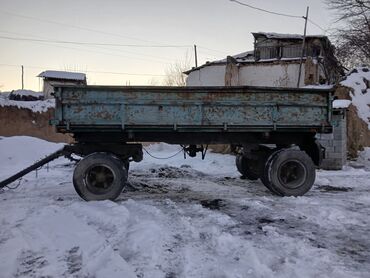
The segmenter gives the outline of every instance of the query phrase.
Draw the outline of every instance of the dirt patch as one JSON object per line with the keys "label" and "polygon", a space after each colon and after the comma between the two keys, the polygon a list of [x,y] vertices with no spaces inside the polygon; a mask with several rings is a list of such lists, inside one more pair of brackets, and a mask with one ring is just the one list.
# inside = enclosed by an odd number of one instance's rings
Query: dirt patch
{"label": "dirt patch", "polygon": [[353,188],[349,187],[339,187],[327,185],[323,185],[321,186],[317,186],[317,190],[318,189],[322,192],[346,192],[353,191]]}
{"label": "dirt patch", "polygon": [[224,208],[225,204],[223,200],[221,199],[216,199],[212,200],[204,200],[200,201],[200,205],[201,203],[202,207],[207,208],[213,210],[220,210],[223,206]]}
{"label": "dirt patch", "polygon": [[210,148],[213,152],[218,153],[224,154],[228,154],[232,153],[232,150],[230,145],[228,144],[211,144],[213,145],[209,145],[209,150]]}
{"label": "dirt patch", "polygon": [[153,168],[149,170],[151,174],[155,177],[164,178],[189,178],[198,177],[202,177],[205,175],[201,172],[199,172],[187,167],[183,167],[179,168],[170,166],[164,166],[166,167],[154,168]]}
{"label": "dirt patch", "polygon": [[283,222],[286,220],[284,219],[273,219],[261,217],[262,218],[259,218],[255,219],[259,222],[257,223],[265,224],[269,224],[277,222]]}

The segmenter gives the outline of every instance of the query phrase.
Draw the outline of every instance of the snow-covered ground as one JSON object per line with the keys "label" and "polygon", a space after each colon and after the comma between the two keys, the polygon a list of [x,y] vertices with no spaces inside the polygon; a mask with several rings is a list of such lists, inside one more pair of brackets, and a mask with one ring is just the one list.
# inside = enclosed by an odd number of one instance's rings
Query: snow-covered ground
{"label": "snow-covered ground", "polygon": [[[128,186],[117,201],[83,202],[74,191],[72,183],[73,164],[62,157],[40,170],[25,177],[18,188],[13,190],[5,189],[0,193],[0,277],[165,277],[359,277],[370,277],[370,148],[360,155],[361,163],[367,165],[363,170],[347,167],[341,171],[320,171],[313,189],[303,197],[282,198],[271,195],[259,181],[252,182],[240,179],[235,169],[233,156],[209,153],[204,161],[198,158],[184,160],[181,154],[168,160],[157,160],[146,155],[142,163],[132,163]],[[29,137],[0,138],[0,177],[3,178],[61,146]],[[178,151],[179,147],[162,144],[148,146],[149,152],[156,156],[166,157]]]}

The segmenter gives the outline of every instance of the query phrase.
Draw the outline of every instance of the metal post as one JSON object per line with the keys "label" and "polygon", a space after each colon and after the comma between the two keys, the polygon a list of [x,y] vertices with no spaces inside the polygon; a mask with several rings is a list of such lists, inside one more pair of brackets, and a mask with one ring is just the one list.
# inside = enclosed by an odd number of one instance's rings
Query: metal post
{"label": "metal post", "polygon": [[23,65],[21,66],[22,72],[22,76],[21,74],[22,82],[22,91],[24,88],[24,66]]}
{"label": "metal post", "polygon": [[197,47],[198,46],[194,45],[195,60],[195,67],[198,67],[198,63],[197,52]]}
{"label": "metal post", "polygon": [[[297,88],[299,88],[300,81],[301,77],[302,67],[304,53],[305,47],[306,33],[307,27],[308,15],[309,11],[309,7],[307,7],[306,14],[305,18],[304,16],[305,21],[304,32],[303,37],[302,48],[300,60],[299,71],[297,84]],[[307,53],[306,54],[307,56]]]}

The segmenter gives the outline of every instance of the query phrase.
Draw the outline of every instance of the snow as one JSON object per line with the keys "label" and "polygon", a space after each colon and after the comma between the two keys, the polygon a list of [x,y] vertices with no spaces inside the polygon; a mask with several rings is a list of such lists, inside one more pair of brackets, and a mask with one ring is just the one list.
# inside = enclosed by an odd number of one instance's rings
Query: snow
{"label": "snow", "polygon": [[0,105],[1,107],[12,106],[23,109],[29,109],[33,111],[33,112],[37,112],[40,113],[45,112],[49,109],[55,107],[55,99],[40,100],[34,101],[21,101],[9,100],[8,96],[5,94],[0,94]]}
{"label": "snow", "polygon": [[359,153],[358,162],[362,164],[365,168],[370,170],[370,147],[365,147],[363,151]]}
{"label": "snow", "polygon": [[38,92],[30,90],[24,90],[18,89],[20,90],[15,90],[11,92],[11,94],[21,96],[32,96],[37,98],[42,97],[43,97],[43,93],[42,92]]}
{"label": "snow", "polygon": [[[248,51],[237,54],[236,55],[232,55],[232,57],[236,59],[238,63],[243,62],[249,61],[253,62],[255,61],[254,56],[254,51],[252,50],[253,51]],[[227,58],[224,59],[215,61],[213,61],[207,64],[212,64],[225,63],[227,62]]]}
{"label": "snow", "polygon": [[[128,185],[117,201],[83,202],[74,191],[72,183],[73,164],[64,158],[59,159],[35,173],[28,174],[16,190],[4,189],[0,195],[0,267],[1,277],[214,277],[367,277],[370,270],[370,196],[370,168],[356,169],[347,166],[341,171],[318,171],[314,188],[303,197],[280,198],[272,195],[257,181],[241,180],[235,169],[234,156],[208,153],[204,162],[200,157],[184,159],[182,153],[168,160],[156,160],[145,154],[143,162],[131,164]],[[0,138],[0,174],[3,178],[62,146],[29,137]],[[145,148],[152,154],[159,157],[167,157],[177,152],[180,147],[164,144],[155,144]],[[370,166],[370,148],[360,154],[361,162]]]}
{"label": "snow", "polygon": [[358,116],[368,124],[368,128],[370,129],[370,90],[369,86],[370,82],[370,73],[369,68],[363,67],[359,67],[350,73],[340,84],[347,87],[352,88],[353,90],[350,95],[352,99],[352,103],[357,109]]}
{"label": "snow", "polygon": [[344,108],[348,108],[352,102],[350,100],[346,100],[338,99],[333,101],[333,108],[339,109]]}
{"label": "snow", "polygon": [[[255,33],[251,33],[254,35],[260,35],[264,36],[269,39],[303,39],[303,35],[299,34],[285,34],[270,32],[257,32]],[[305,37],[314,38],[325,38],[328,36],[322,35],[308,35]]]}
{"label": "snow", "polygon": [[0,180],[3,180],[9,176],[13,173],[17,172],[27,167],[32,164],[36,161],[62,148],[65,145],[61,143],[58,144],[45,141],[37,138],[25,136],[18,136],[14,137],[0,137],[0,152],[1,156],[0,161],[1,168],[0,175]]}
{"label": "snow", "polygon": [[325,84],[321,84],[319,85],[307,85],[303,86],[303,88],[312,89],[330,89],[334,88],[334,85]]}
{"label": "snow", "polygon": [[51,78],[57,79],[74,80],[79,80],[83,81],[86,79],[86,75],[83,73],[72,72],[60,71],[56,71],[48,70],[39,74],[38,77]]}

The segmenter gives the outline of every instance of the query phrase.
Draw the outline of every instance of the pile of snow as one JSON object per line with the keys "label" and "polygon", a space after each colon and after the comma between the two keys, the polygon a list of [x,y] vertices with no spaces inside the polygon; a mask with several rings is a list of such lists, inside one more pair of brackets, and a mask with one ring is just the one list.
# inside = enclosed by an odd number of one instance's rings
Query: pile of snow
{"label": "pile of snow", "polygon": [[360,163],[365,166],[366,169],[370,169],[370,147],[366,147],[361,153],[360,151],[357,161]]}
{"label": "pile of snow", "polygon": [[29,109],[33,111],[34,112],[38,112],[40,113],[45,112],[49,109],[55,107],[55,99],[40,100],[30,101],[26,101],[10,100],[9,97],[11,94],[0,93],[0,107],[13,106],[14,106],[21,109]]}
{"label": "pile of snow", "polygon": [[352,103],[357,109],[358,116],[364,121],[368,124],[368,128],[370,129],[370,69],[366,67],[359,67],[350,72],[346,79],[339,84],[353,89],[351,93]]}
{"label": "pile of snow", "polygon": [[45,141],[37,138],[25,136],[18,136],[16,137],[0,137],[0,166],[1,164],[0,180],[2,180],[29,166],[35,162],[56,151],[62,148],[64,144],[58,144]]}
{"label": "pile of snow", "polygon": [[333,103],[333,108],[341,109],[342,108],[348,108],[352,102],[349,100],[337,99],[339,100],[334,100]]}

